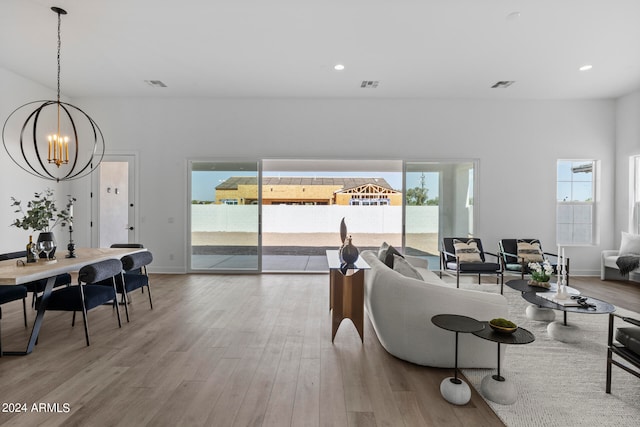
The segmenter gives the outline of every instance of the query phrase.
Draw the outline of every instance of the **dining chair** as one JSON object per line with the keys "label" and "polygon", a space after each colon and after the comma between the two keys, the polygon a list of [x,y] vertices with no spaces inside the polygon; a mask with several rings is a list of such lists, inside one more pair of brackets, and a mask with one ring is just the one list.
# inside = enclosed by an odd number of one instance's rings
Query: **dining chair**
{"label": "dining chair", "polygon": [[[25,286],[21,285],[4,285],[0,287],[0,325],[1,325],[2,315],[2,309],[1,305],[9,302],[16,301],[22,299],[23,308],[24,316],[24,321],[25,327],[27,326],[26,309],[26,304],[25,300],[27,295],[27,290]],[[0,358],[3,353],[2,349],[1,334],[1,327],[0,328]]]}
{"label": "dining chair", "polygon": [[[129,293],[140,288],[143,294],[146,286],[150,305],[150,309],[153,309],[152,299],[149,284],[149,278],[147,272],[147,267],[153,260],[153,256],[151,252],[147,251],[143,251],[127,255],[121,258],[123,274],[116,277],[116,291],[122,295],[124,303],[127,322],[129,322],[129,314],[128,310],[129,300]],[[96,284],[110,286],[109,281],[101,281]]]}
{"label": "dining chair", "polygon": [[[116,312],[119,327],[121,327],[121,320],[117,302],[116,283],[116,277],[122,275],[122,262],[117,259],[108,259],[82,267],[78,273],[78,285],[70,286],[63,289],[55,290],[51,293],[45,309],[53,311],[73,311],[72,327],[75,325],[76,312],[82,312],[87,347],[90,345],[87,312],[92,309],[110,302]],[[100,286],[95,284],[109,279],[111,286]],[[41,301],[41,296],[37,301],[37,306]]]}
{"label": "dining chair", "polygon": [[[35,308],[36,297],[44,291],[48,279],[41,279],[22,284],[27,288],[27,293],[32,293],[32,299],[31,306]],[[70,273],[62,273],[64,274],[57,275],[55,280],[54,287],[67,286],[71,284],[72,279]],[[0,254],[0,261],[4,260],[26,258],[26,251],[13,252]],[[25,323],[26,321],[26,307],[25,309]]]}

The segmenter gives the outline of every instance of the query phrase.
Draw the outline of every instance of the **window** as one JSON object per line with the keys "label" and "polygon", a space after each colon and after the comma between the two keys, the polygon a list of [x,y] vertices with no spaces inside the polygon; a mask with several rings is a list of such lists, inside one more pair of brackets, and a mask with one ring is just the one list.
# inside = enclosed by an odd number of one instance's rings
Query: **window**
{"label": "window", "polygon": [[594,224],[595,208],[594,197],[595,191],[594,186],[595,160],[558,160],[557,165],[557,213],[556,217],[557,241],[558,245],[588,245],[594,243]]}

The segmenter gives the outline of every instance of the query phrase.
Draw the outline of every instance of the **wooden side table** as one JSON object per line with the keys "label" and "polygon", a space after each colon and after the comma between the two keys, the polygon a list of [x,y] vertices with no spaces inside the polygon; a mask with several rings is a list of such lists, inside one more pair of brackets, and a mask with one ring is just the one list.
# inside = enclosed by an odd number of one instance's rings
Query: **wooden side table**
{"label": "wooden side table", "polygon": [[454,377],[445,378],[441,383],[440,387],[441,395],[449,402],[458,405],[464,405],[469,402],[471,395],[471,391],[469,387],[465,382],[458,378],[458,333],[472,333],[483,330],[486,326],[477,320],[467,316],[451,314],[439,314],[431,318],[431,322],[435,325],[443,329],[455,332],[455,360]]}
{"label": "wooden side table", "polygon": [[329,308],[332,312],[332,343],[343,319],[350,319],[356,328],[363,343],[364,325],[364,270],[371,268],[362,258],[358,258],[354,266],[343,273],[342,268],[337,250],[327,250],[326,255],[329,267],[330,279],[330,287]]}

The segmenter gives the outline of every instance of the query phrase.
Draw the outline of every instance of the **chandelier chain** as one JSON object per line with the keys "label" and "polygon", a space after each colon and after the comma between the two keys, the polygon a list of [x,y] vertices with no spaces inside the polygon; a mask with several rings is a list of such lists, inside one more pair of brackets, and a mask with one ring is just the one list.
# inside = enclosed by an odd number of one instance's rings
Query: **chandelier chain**
{"label": "chandelier chain", "polygon": [[58,11],[57,15],[58,15],[57,45],[57,98],[58,104],[60,101],[60,82],[61,62],[60,58],[61,46],[61,15]]}

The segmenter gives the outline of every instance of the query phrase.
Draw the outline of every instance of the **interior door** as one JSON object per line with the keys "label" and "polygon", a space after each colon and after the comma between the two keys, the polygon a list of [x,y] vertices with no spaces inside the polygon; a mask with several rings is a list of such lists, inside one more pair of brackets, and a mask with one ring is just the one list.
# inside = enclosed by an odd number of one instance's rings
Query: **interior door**
{"label": "interior door", "polygon": [[111,155],[105,156],[102,162],[93,176],[92,202],[95,214],[92,224],[92,247],[109,247],[115,243],[138,243],[137,223],[136,170],[136,156],[131,154]]}

